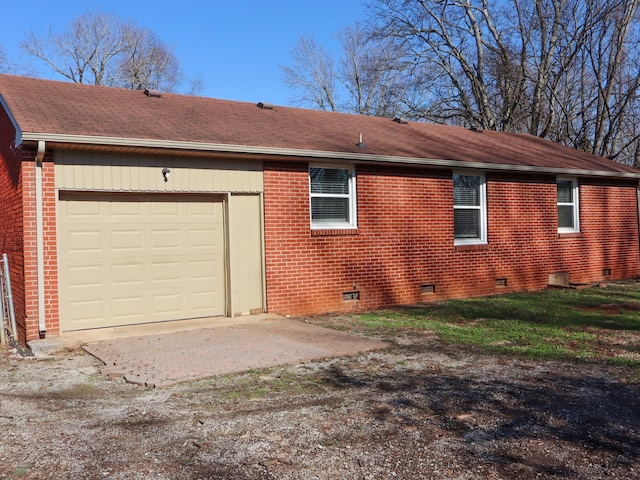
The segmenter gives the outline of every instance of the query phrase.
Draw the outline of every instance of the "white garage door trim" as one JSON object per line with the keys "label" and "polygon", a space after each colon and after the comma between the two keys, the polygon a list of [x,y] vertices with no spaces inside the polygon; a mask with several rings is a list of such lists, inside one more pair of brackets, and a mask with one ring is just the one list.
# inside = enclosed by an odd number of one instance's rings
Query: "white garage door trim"
{"label": "white garage door trim", "polygon": [[61,331],[66,331],[224,315],[226,301],[225,196],[198,194],[141,194],[60,192],[58,212],[59,291]]}

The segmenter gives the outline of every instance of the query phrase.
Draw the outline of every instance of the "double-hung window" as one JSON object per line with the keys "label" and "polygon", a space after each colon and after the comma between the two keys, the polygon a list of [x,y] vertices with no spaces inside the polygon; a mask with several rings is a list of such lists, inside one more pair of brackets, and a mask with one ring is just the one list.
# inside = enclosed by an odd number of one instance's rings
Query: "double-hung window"
{"label": "double-hung window", "polygon": [[556,182],[557,186],[557,204],[558,226],[558,233],[564,233],[579,232],[579,215],[578,192],[578,181],[574,178],[563,178],[559,177]]}
{"label": "double-hung window", "polygon": [[318,229],[356,228],[356,194],[355,190],[356,182],[355,170],[353,166],[311,165],[309,169],[310,186],[311,228]]}
{"label": "double-hung window", "polygon": [[487,243],[487,238],[486,189],[486,183],[484,175],[480,174],[454,173],[453,177],[454,215],[454,227],[455,245],[476,244]]}

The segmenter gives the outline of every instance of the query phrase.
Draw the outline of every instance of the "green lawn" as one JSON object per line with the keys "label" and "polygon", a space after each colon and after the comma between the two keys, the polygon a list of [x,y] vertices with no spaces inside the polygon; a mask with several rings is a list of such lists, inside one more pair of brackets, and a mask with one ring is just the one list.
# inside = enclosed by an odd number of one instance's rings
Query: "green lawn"
{"label": "green lawn", "polygon": [[444,341],[496,353],[527,356],[531,358],[591,360],[617,363],[640,367],[640,284],[633,283],[589,288],[584,290],[552,289],[531,293],[518,293],[470,299],[442,301],[424,305],[392,309],[356,315],[356,319],[370,331],[385,336],[394,336],[407,331],[433,331]]}

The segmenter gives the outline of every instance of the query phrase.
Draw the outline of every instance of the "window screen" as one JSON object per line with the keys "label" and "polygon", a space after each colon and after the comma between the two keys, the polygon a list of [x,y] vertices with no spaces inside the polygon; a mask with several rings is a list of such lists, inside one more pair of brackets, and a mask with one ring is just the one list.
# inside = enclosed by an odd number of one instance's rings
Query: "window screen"
{"label": "window screen", "polygon": [[485,220],[486,216],[484,210],[485,201],[484,198],[484,177],[480,175],[473,175],[453,174],[453,181],[454,213],[454,235],[457,243],[481,243],[486,241],[485,232],[486,231]]}
{"label": "window screen", "polygon": [[557,179],[557,204],[558,226],[558,230],[562,232],[570,232],[579,231],[578,218],[578,203],[577,198],[578,190],[577,181],[574,179]]}
{"label": "window screen", "polygon": [[312,227],[329,228],[351,227],[355,226],[355,176],[352,168],[346,168],[313,166],[309,168],[310,182],[311,220]]}

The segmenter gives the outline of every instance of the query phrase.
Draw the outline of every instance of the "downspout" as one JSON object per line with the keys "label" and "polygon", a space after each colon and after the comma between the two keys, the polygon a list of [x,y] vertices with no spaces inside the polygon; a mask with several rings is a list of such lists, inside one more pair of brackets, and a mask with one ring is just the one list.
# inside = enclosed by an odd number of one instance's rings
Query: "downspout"
{"label": "downspout", "polygon": [[44,235],[43,212],[43,184],[42,163],[44,158],[46,146],[45,141],[39,140],[35,160],[35,177],[36,211],[36,252],[37,274],[37,289],[38,311],[38,327],[40,338],[44,338],[46,334],[45,303],[45,286],[44,263]]}

